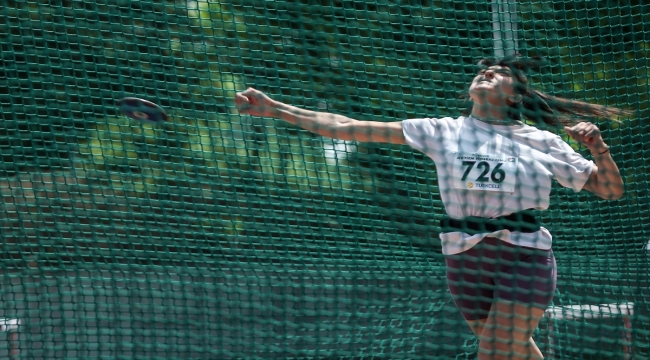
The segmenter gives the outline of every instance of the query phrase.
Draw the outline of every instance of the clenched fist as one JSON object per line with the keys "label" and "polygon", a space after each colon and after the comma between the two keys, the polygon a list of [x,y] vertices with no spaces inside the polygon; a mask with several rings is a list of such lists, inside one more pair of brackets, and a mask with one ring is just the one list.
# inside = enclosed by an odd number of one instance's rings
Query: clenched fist
{"label": "clenched fist", "polygon": [[249,87],[246,91],[236,93],[235,102],[237,108],[240,114],[244,114],[261,117],[273,117],[278,103],[270,98],[262,92]]}
{"label": "clenched fist", "polygon": [[600,131],[597,126],[589,122],[581,122],[571,127],[565,127],[566,133],[575,140],[589,148],[592,153],[600,153],[607,150],[608,146],[603,141]]}

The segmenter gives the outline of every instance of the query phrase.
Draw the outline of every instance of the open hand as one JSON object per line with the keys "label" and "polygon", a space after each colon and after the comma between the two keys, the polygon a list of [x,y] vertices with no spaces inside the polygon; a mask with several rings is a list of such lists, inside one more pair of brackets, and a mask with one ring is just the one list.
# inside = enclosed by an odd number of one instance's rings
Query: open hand
{"label": "open hand", "polygon": [[600,131],[597,126],[589,122],[581,122],[571,127],[564,127],[567,134],[580,143],[588,147],[593,154],[594,151],[599,152],[603,149],[607,149],[607,145],[603,141]]}
{"label": "open hand", "polygon": [[262,117],[273,117],[277,104],[277,103],[262,92],[249,87],[246,91],[236,93],[235,102],[237,108],[240,114],[244,114]]}

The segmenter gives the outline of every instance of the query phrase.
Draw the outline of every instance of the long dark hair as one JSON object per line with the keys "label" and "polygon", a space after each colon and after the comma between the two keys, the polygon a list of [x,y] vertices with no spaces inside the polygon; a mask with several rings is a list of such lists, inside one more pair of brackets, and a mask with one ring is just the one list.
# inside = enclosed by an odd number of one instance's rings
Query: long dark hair
{"label": "long dark hair", "polygon": [[[579,122],[578,117],[598,117],[618,121],[616,117],[632,115],[632,111],[553,96],[532,88],[529,84],[526,74],[530,69],[538,68],[541,62],[540,58],[523,58],[514,56],[501,59],[487,58],[480,60],[477,65],[482,68],[488,68],[492,66],[500,66],[509,68],[515,80],[515,92],[522,96],[522,100],[511,105],[508,111],[508,117],[512,120],[517,120],[527,119],[533,121],[537,124],[546,124],[551,126],[566,125],[573,125]],[[472,108],[471,104],[468,109],[463,112],[464,115],[470,115]],[[460,97],[469,100],[469,93],[462,93]]]}

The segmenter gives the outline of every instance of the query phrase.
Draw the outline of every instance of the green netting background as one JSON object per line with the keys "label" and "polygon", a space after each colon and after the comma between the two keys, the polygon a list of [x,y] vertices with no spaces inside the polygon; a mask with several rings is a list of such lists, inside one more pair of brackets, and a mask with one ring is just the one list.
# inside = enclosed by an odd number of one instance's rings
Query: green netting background
{"label": "green netting background", "polygon": [[[460,114],[457,96],[473,78],[472,62],[495,53],[490,1],[426,0],[327,1],[201,0],[4,0],[0,8],[0,154],[0,228],[1,234],[0,319],[20,319],[20,327],[0,328],[0,356],[18,359],[120,358],[124,359],[333,358],[474,358],[477,342],[453,304],[447,290],[437,224],[443,213],[432,161],[407,147],[341,142],[323,138],[273,120],[238,116],[232,101],[235,93],[251,85],[289,104],[379,121]],[[648,254],[643,248],[650,238],[649,179],[650,159],[649,130],[650,6],[645,0],[610,1],[521,0],[515,15],[518,53],[547,58],[545,69],[531,78],[537,86],[558,95],[637,110],[639,115],[621,124],[599,123],[626,182],[626,196],[619,201],[602,201],[592,195],[554,186],[550,210],[542,214],[544,225],[552,231],[559,272],[555,306],[633,302],[631,349],[636,360],[650,357]],[[598,318],[542,321],[534,337],[545,354],[564,359],[623,359],[621,318]],[[129,95],[159,102],[173,118],[163,126],[135,123],[117,113],[115,100]]]}

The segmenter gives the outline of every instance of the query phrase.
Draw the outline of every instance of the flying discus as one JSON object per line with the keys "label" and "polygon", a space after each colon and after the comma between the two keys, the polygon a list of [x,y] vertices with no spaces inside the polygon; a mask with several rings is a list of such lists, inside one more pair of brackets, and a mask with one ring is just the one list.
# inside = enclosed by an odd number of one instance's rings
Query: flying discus
{"label": "flying discus", "polygon": [[161,123],[167,120],[168,116],[164,109],[158,105],[152,102],[143,99],[131,97],[127,97],[119,100],[117,102],[120,112],[129,117],[135,120],[153,123]]}

